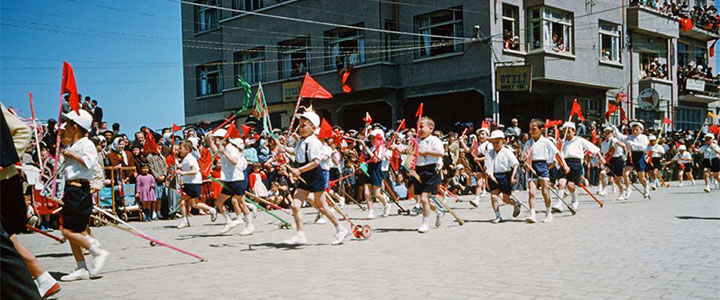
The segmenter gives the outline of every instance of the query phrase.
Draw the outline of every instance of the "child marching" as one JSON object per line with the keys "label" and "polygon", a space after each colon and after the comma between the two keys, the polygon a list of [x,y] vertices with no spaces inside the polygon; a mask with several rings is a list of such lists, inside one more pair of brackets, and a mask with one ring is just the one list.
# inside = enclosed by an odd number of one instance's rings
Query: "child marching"
{"label": "child marching", "polygon": [[411,184],[414,185],[414,191],[415,195],[420,195],[420,200],[423,216],[421,224],[417,230],[420,234],[429,231],[429,213],[431,209],[436,212],[436,218],[435,227],[441,226],[443,214],[440,209],[430,205],[430,195],[437,195],[438,186],[441,182],[441,177],[436,168],[439,160],[444,156],[444,150],[442,142],[439,138],[431,134],[435,127],[434,121],[428,117],[422,117],[419,121],[419,127],[418,134],[421,140],[418,145],[417,156],[417,162],[415,167],[415,171],[419,178],[411,177]]}
{"label": "child marching", "polygon": [[[644,125],[638,121],[630,122],[631,131],[631,135],[624,135],[617,128],[613,126],[613,130],[618,139],[625,143],[629,147],[631,152],[627,163],[630,168],[625,171],[624,176],[626,177],[634,170],[637,174],[639,180],[643,186],[643,197],[649,198],[650,188],[645,176],[646,169],[646,151],[648,151],[648,147],[649,141],[647,136],[642,133],[644,130]],[[629,198],[630,194],[630,190],[626,188],[626,198]]]}
{"label": "child marching", "polygon": [[533,119],[530,123],[529,130],[531,138],[525,146],[527,150],[523,151],[527,153],[526,160],[531,161],[532,175],[529,181],[529,193],[528,202],[529,200],[530,215],[525,219],[529,223],[537,223],[534,200],[536,190],[539,185],[545,203],[546,211],[545,218],[541,221],[544,223],[552,222],[553,218],[551,211],[551,201],[549,195],[550,170],[556,161],[556,155],[560,154],[560,160],[566,174],[570,171],[560,152],[553,142],[543,136],[542,129],[545,125],[544,121],[537,119]]}
{"label": "child marching", "polygon": [[619,193],[617,200],[623,200],[627,199],[625,196],[625,191],[626,187],[622,184],[623,168],[625,164],[626,148],[625,144],[619,141],[614,135],[612,126],[604,128],[605,140],[601,145],[601,150],[606,163],[606,171],[609,177],[611,177],[611,184],[613,183],[617,186]]}
{"label": "child marching", "polygon": [[704,156],[703,162],[705,186],[704,191],[709,193],[711,189],[710,186],[710,182],[715,178],[716,190],[720,181],[720,160],[719,156],[720,152],[720,148],[717,143],[714,139],[714,134],[709,133],[704,136],[705,143],[699,150]]}
{"label": "child marching", "polygon": [[493,147],[485,154],[485,167],[488,177],[488,183],[490,192],[492,207],[495,213],[495,217],[491,222],[495,224],[503,221],[499,208],[498,199],[502,193],[502,202],[514,206],[513,217],[517,217],[520,213],[521,209],[521,205],[519,201],[510,199],[512,192],[512,187],[517,181],[517,172],[519,164],[514,152],[505,146],[505,137],[502,131],[496,129],[490,136],[490,141]]}
{"label": "child marching", "polygon": [[[566,189],[571,196],[573,209],[577,209],[579,204],[576,193],[576,187],[581,184],[581,178],[583,174],[583,160],[587,152],[591,155],[600,155],[600,149],[589,141],[576,135],[576,128],[574,122],[568,122],[563,124],[562,128],[566,133],[566,138],[563,142],[562,147],[562,153],[570,172],[560,174],[560,178],[558,182],[558,189],[560,197],[564,197]],[[562,212],[561,205],[562,201],[559,199],[556,204],[551,210]],[[603,164],[604,159],[601,155],[600,159]]]}
{"label": "child marching", "polygon": [[180,208],[182,215],[182,222],[176,227],[179,229],[191,226],[190,225],[188,214],[188,201],[191,208],[200,209],[210,214],[212,223],[217,219],[217,213],[216,209],[210,207],[204,203],[197,203],[201,193],[202,178],[199,165],[195,155],[191,153],[195,148],[193,144],[190,140],[185,140],[180,144],[179,154],[182,160],[181,165],[181,169],[176,170],[176,174],[181,176],[182,186],[182,195],[180,201]]}

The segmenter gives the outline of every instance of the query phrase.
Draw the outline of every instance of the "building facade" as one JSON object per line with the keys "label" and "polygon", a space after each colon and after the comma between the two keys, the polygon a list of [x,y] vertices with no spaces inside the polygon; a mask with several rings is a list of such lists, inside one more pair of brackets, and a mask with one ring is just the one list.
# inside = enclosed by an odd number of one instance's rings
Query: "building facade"
{"label": "building facade", "polygon": [[[628,114],[652,123],[669,116],[680,127],[696,126],[695,119],[716,105],[718,99],[715,81],[678,78],[678,68],[692,64],[714,67],[714,58],[709,58],[708,49],[716,35],[702,28],[681,29],[680,19],[661,12],[657,9],[610,0],[384,1],[320,0],[206,0],[182,5],[185,113],[187,123],[221,121],[242,107],[245,95],[237,76],[251,84],[253,94],[261,81],[274,128],[289,125],[304,74],[308,73],[335,96],[328,100],[303,99],[302,106],[312,105],[319,114],[333,124],[359,128],[367,111],[376,122],[388,125],[403,118],[412,119],[421,102],[427,114],[435,119],[439,129],[454,129],[457,122],[478,124],[488,117],[507,124],[515,116],[525,125],[529,118],[566,119],[574,99],[578,99],[588,120],[600,119],[610,101],[620,92],[628,95],[625,105]],[[664,77],[649,76],[651,63],[667,67]],[[639,104],[638,99],[647,99],[649,94],[656,105]],[[342,78],[347,71],[348,75],[344,92]]]}

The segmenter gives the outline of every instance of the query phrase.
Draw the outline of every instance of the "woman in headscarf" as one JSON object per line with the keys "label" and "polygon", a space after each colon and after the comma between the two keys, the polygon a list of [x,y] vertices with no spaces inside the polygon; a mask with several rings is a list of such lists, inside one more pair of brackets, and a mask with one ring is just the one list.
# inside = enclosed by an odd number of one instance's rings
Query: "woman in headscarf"
{"label": "woman in headscarf", "polygon": [[[105,156],[109,162],[108,167],[135,167],[135,161],[133,155],[129,151],[125,150],[126,143],[122,137],[116,137],[113,141],[110,152]],[[123,183],[131,183],[135,176],[135,170],[122,170],[123,178]],[[118,171],[120,170],[116,170],[116,175]]]}

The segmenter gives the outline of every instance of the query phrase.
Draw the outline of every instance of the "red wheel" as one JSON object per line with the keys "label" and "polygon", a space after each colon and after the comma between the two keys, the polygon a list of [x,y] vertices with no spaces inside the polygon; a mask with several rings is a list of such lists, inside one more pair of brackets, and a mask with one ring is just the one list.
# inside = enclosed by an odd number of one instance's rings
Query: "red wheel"
{"label": "red wheel", "polygon": [[362,236],[361,237],[361,232],[354,228],[353,229],[353,234],[355,238],[361,238]]}
{"label": "red wheel", "polygon": [[370,226],[369,225],[365,225],[362,227],[361,234],[364,239],[369,239],[372,233],[372,230]]}

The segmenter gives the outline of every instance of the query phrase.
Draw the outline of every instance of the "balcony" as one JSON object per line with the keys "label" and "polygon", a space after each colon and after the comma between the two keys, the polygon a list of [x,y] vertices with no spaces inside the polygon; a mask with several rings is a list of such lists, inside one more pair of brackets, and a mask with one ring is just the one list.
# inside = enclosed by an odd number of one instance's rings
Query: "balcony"
{"label": "balcony", "polygon": [[687,37],[706,42],[720,38],[720,35],[704,29],[701,27],[697,27],[701,25],[694,24],[696,25],[690,30],[686,31],[680,29],[680,36]]}
{"label": "balcony", "polygon": [[637,6],[627,8],[627,20],[628,28],[635,31],[650,35],[668,38],[678,38],[680,29],[676,19],[660,12],[654,9]]}
{"label": "balcony", "polygon": [[709,104],[720,100],[720,95],[719,84],[717,81],[689,78],[685,80],[683,85],[680,90],[679,100],[682,101],[704,104]]}
{"label": "balcony", "polygon": [[599,67],[597,60],[580,59],[583,57],[588,57],[588,53],[582,51],[577,55],[566,52],[557,52],[550,50],[541,49],[531,51],[527,53],[525,63],[532,65],[532,79],[552,83],[559,83],[592,88],[607,89],[619,88],[623,86],[623,67],[609,66],[602,63]]}
{"label": "balcony", "polygon": [[649,88],[655,89],[658,93],[660,99],[664,100],[668,100],[672,99],[672,90],[673,82],[668,80],[650,77],[645,77],[647,78],[640,79],[638,83],[639,91]]}

